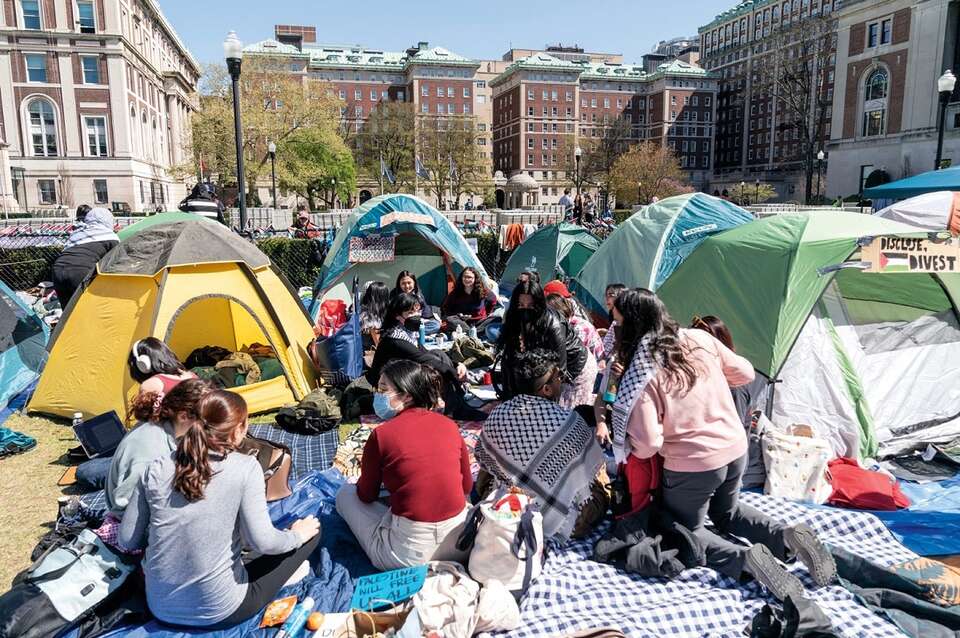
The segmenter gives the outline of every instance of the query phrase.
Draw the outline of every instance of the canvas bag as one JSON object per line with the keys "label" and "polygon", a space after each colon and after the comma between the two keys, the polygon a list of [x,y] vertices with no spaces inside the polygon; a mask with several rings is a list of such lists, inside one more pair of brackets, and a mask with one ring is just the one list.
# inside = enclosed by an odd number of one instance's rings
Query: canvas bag
{"label": "canvas bag", "polygon": [[764,462],[767,474],[764,492],[766,494],[803,502],[823,504],[833,492],[827,474],[828,463],[833,456],[831,445],[826,440],[815,437],[808,426],[792,426],[786,431],[769,428],[765,431],[762,441]]}
{"label": "canvas bag", "polygon": [[[511,591],[524,591],[542,570],[544,544],[543,535],[542,515],[529,497],[518,490],[512,489],[508,492],[500,490],[474,508],[468,517],[466,528],[458,543],[458,548],[464,551],[469,548],[472,536],[472,548],[469,559],[469,571],[472,578],[483,585],[493,580],[499,581]],[[516,515],[505,516],[507,509]]]}
{"label": "canvas bag", "polygon": [[137,561],[113,552],[92,530],[84,529],[72,540],[45,553],[28,569],[22,581],[0,597],[0,638],[45,638],[56,635],[81,620],[120,587],[137,565]]}
{"label": "canvas bag", "polygon": [[363,373],[363,344],[359,310],[360,306],[359,281],[355,278],[353,284],[353,312],[343,324],[329,335],[319,334],[307,347],[308,353],[317,371],[332,373],[341,372],[353,381]]}
{"label": "canvas bag", "polygon": [[283,499],[292,494],[289,482],[292,469],[292,455],[290,449],[285,445],[247,434],[237,448],[237,452],[254,457],[260,465],[264,475],[266,502],[271,502]]}

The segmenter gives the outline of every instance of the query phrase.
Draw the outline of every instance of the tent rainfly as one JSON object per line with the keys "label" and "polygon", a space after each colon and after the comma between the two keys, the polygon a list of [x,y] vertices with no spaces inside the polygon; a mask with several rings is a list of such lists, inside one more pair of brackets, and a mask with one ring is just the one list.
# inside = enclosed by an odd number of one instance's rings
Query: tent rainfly
{"label": "tent rainfly", "polygon": [[915,196],[938,191],[960,191],[960,165],[946,169],[931,171],[871,188],[865,189],[863,194],[866,198],[893,200],[910,198]]}
{"label": "tent rainfly", "polygon": [[526,270],[537,270],[543,283],[556,279],[564,280],[577,274],[590,257],[594,254],[600,245],[600,241],[582,226],[565,222],[541,227],[515,249],[507,263],[501,279],[500,291],[504,294],[510,294],[519,275]]}
{"label": "tent rainfly", "polygon": [[948,230],[954,234],[960,233],[960,192],[938,191],[921,195],[897,202],[890,206],[874,214],[879,217],[903,223],[923,229],[935,231],[941,231]]}

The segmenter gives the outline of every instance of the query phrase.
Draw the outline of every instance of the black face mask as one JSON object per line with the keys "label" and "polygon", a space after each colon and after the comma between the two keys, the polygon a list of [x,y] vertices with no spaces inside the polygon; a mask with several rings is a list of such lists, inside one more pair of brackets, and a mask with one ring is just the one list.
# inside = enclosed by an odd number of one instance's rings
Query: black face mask
{"label": "black face mask", "polygon": [[529,325],[534,323],[539,316],[535,308],[523,308],[518,310],[518,314],[521,324],[525,325]]}
{"label": "black face mask", "polygon": [[415,315],[416,316],[411,316],[405,319],[403,324],[405,329],[411,332],[419,332],[421,325],[421,316]]}

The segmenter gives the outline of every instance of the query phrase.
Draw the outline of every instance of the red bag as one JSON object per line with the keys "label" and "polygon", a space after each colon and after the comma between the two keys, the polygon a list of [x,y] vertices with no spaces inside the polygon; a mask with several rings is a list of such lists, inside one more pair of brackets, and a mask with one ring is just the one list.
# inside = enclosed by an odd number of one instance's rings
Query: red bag
{"label": "red bag", "polygon": [[833,491],[827,503],[836,506],[857,509],[883,511],[891,511],[911,506],[910,500],[901,490],[898,483],[885,474],[864,469],[853,459],[841,457],[831,461],[828,465]]}
{"label": "red bag", "polygon": [[341,299],[322,301],[314,328],[315,336],[331,337],[335,332],[347,322],[347,305]]}

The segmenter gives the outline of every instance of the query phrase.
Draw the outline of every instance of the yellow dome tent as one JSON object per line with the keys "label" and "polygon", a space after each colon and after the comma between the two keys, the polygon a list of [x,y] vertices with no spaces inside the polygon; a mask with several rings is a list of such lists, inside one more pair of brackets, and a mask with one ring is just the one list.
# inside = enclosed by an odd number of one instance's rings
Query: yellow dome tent
{"label": "yellow dome tent", "polygon": [[236,351],[257,342],[273,347],[284,374],[267,381],[232,389],[246,398],[251,413],[264,412],[303,398],[317,383],[306,349],[314,334],[307,313],[285,280],[271,265],[269,258],[251,244],[222,226],[193,220],[155,225],[125,239],[101,261],[94,277],[68,307],[51,340],[49,360],[27,410],[67,418],[79,411],[87,417],[113,410],[122,418],[138,388],[126,365],[134,341],[150,336],[164,340],[182,361],[197,347],[212,345]]}

